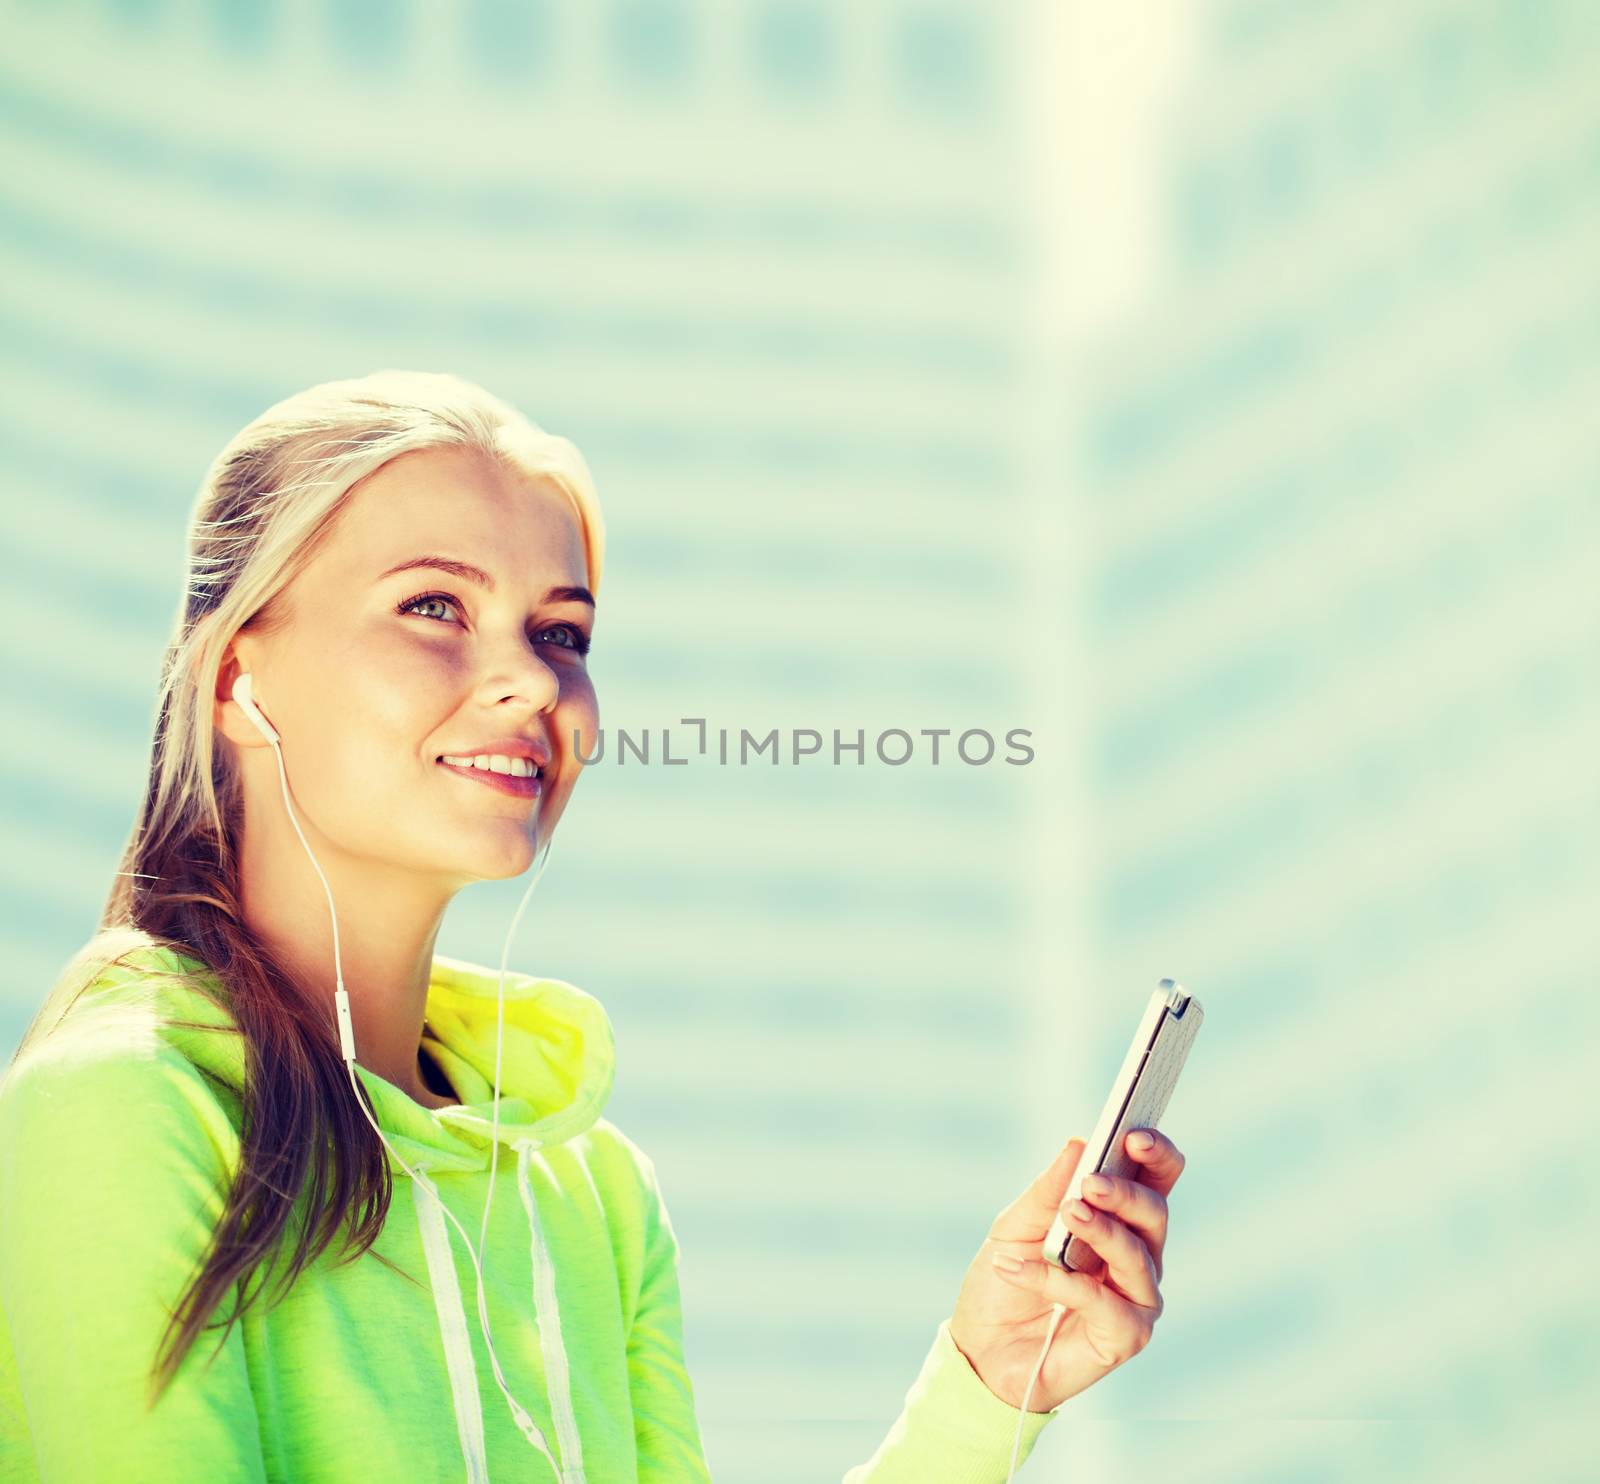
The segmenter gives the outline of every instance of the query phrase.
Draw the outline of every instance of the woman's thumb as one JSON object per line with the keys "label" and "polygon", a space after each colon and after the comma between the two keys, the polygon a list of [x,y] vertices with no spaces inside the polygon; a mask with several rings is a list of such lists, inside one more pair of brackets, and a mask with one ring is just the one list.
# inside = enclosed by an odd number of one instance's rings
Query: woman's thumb
{"label": "woman's thumb", "polygon": [[1044,1212],[1047,1225],[1063,1200],[1086,1147],[1086,1140],[1075,1135],[1067,1143],[1034,1184],[1030,1194],[1034,1197],[1038,1210]]}

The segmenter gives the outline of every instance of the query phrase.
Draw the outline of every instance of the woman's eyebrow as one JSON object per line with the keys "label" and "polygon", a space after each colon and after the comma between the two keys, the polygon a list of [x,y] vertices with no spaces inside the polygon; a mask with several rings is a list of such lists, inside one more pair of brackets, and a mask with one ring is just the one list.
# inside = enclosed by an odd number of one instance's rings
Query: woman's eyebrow
{"label": "woman's eyebrow", "polygon": [[[470,581],[492,593],[496,586],[494,578],[482,568],[460,560],[438,555],[422,555],[401,562],[387,569],[377,580],[381,581],[404,571],[420,568],[430,568],[446,572],[463,580]],[[544,602],[578,601],[595,608],[595,599],[588,589],[582,586],[556,586],[547,591]]]}

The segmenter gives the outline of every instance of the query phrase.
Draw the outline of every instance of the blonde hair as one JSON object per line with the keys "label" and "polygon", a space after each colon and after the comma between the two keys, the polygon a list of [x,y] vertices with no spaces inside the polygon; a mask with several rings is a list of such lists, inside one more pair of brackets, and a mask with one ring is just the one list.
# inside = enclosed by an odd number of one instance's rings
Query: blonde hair
{"label": "blonde hair", "polygon": [[542,429],[490,392],[453,374],[387,370],[313,386],[267,408],[221,450],[204,477],[189,522],[186,587],[162,666],[145,794],[94,937],[62,971],[15,1053],[58,1027],[70,1004],[107,969],[153,947],[195,962],[193,971],[169,957],[170,974],[226,1008],[245,1045],[240,1166],[206,1255],[163,1336],[152,1376],[152,1405],[224,1295],[237,1291],[221,1337],[261,1290],[244,1296],[251,1275],[274,1265],[279,1239],[307,1202],[280,1295],[348,1222],[347,1261],[369,1249],[383,1227],[392,1188],[384,1147],[351,1096],[329,1000],[324,1019],[310,1010],[281,965],[250,932],[240,911],[235,835],[243,804],[232,750],[215,745],[213,694],[228,645],[239,630],[270,632],[284,620],[283,594],[314,555],[363,480],[403,453],[430,448],[466,448],[523,475],[550,480],[571,500],[582,530],[589,589],[599,591],[606,542],[591,472],[574,444]]}

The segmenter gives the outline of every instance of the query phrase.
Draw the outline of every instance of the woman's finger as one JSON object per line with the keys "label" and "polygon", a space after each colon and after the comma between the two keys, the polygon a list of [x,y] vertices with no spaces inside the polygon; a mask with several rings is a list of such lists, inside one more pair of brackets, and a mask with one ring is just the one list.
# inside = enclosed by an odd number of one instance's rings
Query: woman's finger
{"label": "woman's finger", "polygon": [[1043,1238],[1047,1232],[1085,1149],[1086,1140],[1074,1135],[1058,1153],[1050,1165],[1032,1181],[1019,1197],[998,1214],[989,1231],[988,1238],[999,1241],[1023,1241]]}
{"label": "woman's finger", "polygon": [[1105,1262],[1106,1274],[1126,1297],[1142,1307],[1159,1311],[1162,1302],[1159,1291],[1159,1279],[1152,1254],[1141,1238],[1115,1216],[1096,1210],[1086,1202],[1073,1201],[1067,1204],[1066,1217],[1069,1231],[1092,1248]]}
{"label": "woman's finger", "polygon": [[1142,1239],[1152,1258],[1158,1282],[1162,1274],[1162,1253],[1167,1233],[1169,1212],[1166,1198],[1149,1186],[1131,1179],[1095,1174],[1085,1178],[1079,1186],[1084,1200],[1097,1209],[1111,1213]]}
{"label": "woman's finger", "polygon": [[[1185,1167],[1186,1159],[1173,1142],[1158,1130],[1145,1128],[1131,1131],[1124,1141],[1124,1146],[1130,1156],[1140,1165],[1139,1182],[1151,1188],[1164,1197],[1168,1195]],[[1151,1142],[1147,1148],[1140,1141],[1147,1136]]]}
{"label": "woman's finger", "polygon": [[1021,1266],[1013,1271],[997,1261],[994,1271],[1008,1283],[1036,1294],[1043,1304],[1061,1304],[1067,1311],[1080,1313],[1093,1335],[1095,1351],[1106,1366],[1117,1365],[1141,1351],[1149,1341],[1159,1311],[1139,1307],[1107,1287],[1100,1279],[1081,1272],[1068,1272],[1040,1258],[1023,1258]]}

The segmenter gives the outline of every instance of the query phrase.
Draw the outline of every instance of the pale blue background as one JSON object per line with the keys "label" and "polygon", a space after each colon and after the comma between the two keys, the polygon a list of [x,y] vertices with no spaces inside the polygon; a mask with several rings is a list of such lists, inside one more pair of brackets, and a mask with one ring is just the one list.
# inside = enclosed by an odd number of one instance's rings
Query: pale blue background
{"label": "pale blue background", "polygon": [[[6,577],[2,1053],[95,920],[142,785],[157,666],[180,588],[183,520],[209,459],[244,421],[299,386],[393,364],[462,372],[579,443],[595,470],[612,535],[593,669],[606,725],[1034,730],[1031,766],[596,767],[569,809],[512,961],[584,985],[611,1010],[620,1050],[611,1116],[655,1155],[681,1242],[688,1350],[712,1469],[720,1481],[836,1479],[880,1441],[989,1222],[1072,1132],[1087,1133],[1149,988],[1171,972],[1206,1002],[1207,1024],[1165,1124],[1185,1149],[1156,1342],[1052,1423],[1024,1477],[1257,1481],[1593,1477],[1597,1291],[1587,1260],[1598,1197],[1588,1091],[1595,1069],[1600,277],[1600,7],[1565,3],[1192,3],[1121,18],[1113,6],[782,3],[8,4],[0,76],[0,425]],[[494,964],[523,882],[466,892],[439,947]]]}

